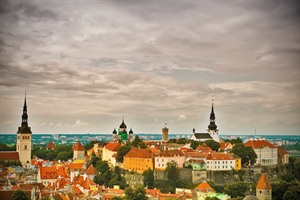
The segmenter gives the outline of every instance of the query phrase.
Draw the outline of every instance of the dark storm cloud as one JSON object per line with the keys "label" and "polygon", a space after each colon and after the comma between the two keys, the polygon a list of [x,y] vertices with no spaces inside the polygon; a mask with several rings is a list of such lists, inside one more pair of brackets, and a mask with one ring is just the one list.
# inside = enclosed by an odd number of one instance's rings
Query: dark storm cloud
{"label": "dark storm cloud", "polygon": [[[0,122],[1,131],[14,129],[10,123],[13,119],[8,110],[15,107],[16,93],[20,99],[24,89],[31,90],[34,115],[38,116],[34,125],[41,132],[57,130],[58,126],[65,132],[91,132],[88,128],[99,131],[111,130],[118,118],[123,115],[130,117],[140,131],[156,132],[166,120],[174,130],[185,132],[196,124],[205,131],[211,99],[215,99],[219,114],[226,122],[220,124],[224,133],[244,133],[255,128],[270,133],[280,132],[287,127],[273,126],[275,122],[289,123],[287,118],[294,120],[286,131],[299,134],[299,106],[299,64],[300,26],[298,22],[299,16],[299,2],[295,1],[282,2],[278,1],[200,1],[56,1],[2,1],[0,5],[1,22],[0,41],[1,45],[0,68],[1,111],[8,121]],[[244,130],[236,130],[233,121],[241,124]],[[288,117],[282,117],[279,113],[287,113]],[[287,102],[284,107],[281,102]],[[293,112],[291,107],[297,107]]]}

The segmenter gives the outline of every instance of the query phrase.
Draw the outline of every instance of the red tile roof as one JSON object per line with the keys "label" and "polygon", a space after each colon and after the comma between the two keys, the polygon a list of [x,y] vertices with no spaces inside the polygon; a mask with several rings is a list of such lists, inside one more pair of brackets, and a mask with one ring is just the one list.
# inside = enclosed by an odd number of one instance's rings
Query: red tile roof
{"label": "red tile roof", "polygon": [[18,152],[14,151],[1,151],[0,154],[0,160],[19,160],[19,156]]}
{"label": "red tile roof", "polygon": [[83,169],[84,167],[84,163],[70,163],[68,166],[68,167],[70,170],[73,169]]}
{"label": "red tile roof", "polygon": [[75,146],[74,145],[73,150],[80,151],[85,151],[85,149],[81,143],[79,142],[77,142]]}
{"label": "red tile roof", "polygon": [[90,189],[90,186],[95,185],[97,185],[88,177],[86,177],[84,181],[80,184],[82,187],[86,189]]}
{"label": "red tile roof", "polygon": [[208,153],[206,152],[185,152],[185,154],[187,157],[198,158],[206,158],[206,157]]}
{"label": "red tile roof", "polygon": [[261,177],[260,178],[256,187],[256,189],[267,190],[272,190],[272,188],[266,175],[266,173],[262,173]]}
{"label": "red tile roof", "polygon": [[147,149],[151,150],[154,154],[159,154],[160,152],[160,150],[154,147],[150,147]]}
{"label": "red tile roof", "polygon": [[210,153],[209,155],[208,153],[206,159],[209,160],[235,160],[231,154],[223,153]]}
{"label": "red tile roof", "polygon": [[162,157],[175,157],[184,156],[183,152],[179,150],[162,150],[160,154],[157,156]]}
{"label": "red tile roof", "polygon": [[57,166],[45,167],[41,166],[40,169],[40,178],[43,179],[57,179],[58,176],[65,177],[66,177],[66,175],[64,167],[55,167]]}
{"label": "red tile roof", "polygon": [[88,174],[86,175],[96,175],[97,173],[97,171],[92,164],[91,164],[88,169],[86,173]]}
{"label": "red tile roof", "polygon": [[284,157],[284,155],[288,154],[287,150],[282,146],[278,146],[278,154],[282,157]]}
{"label": "red tile roof", "polygon": [[148,149],[141,149],[133,148],[123,157],[139,158],[152,158],[152,151]]}
{"label": "red tile roof", "polygon": [[54,149],[55,145],[52,141],[50,141],[46,148],[49,149]]}
{"label": "red tile roof", "polygon": [[195,189],[200,190],[203,192],[214,192],[215,190],[205,181],[201,183],[194,189],[197,190]]}
{"label": "red tile roof", "polygon": [[227,149],[227,148],[231,149],[232,148],[232,144],[229,142],[219,142],[221,150],[222,149]]}
{"label": "red tile roof", "polygon": [[253,148],[257,148],[255,149],[260,148],[267,147],[272,148],[276,148],[276,146],[275,146],[269,142],[265,140],[248,140],[245,144],[245,146],[249,146]]}
{"label": "red tile roof", "polygon": [[200,145],[202,146],[198,146],[196,149],[196,151],[205,152],[213,152],[213,150],[208,146]]}
{"label": "red tile roof", "polygon": [[104,148],[110,151],[117,151],[121,145],[119,142],[111,142],[107,144],[107,146],[106,144]]}

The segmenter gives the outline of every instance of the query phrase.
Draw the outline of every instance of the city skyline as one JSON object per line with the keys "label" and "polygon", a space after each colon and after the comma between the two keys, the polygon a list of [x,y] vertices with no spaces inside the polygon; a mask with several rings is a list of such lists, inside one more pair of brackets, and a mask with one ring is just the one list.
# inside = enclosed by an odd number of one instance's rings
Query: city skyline
{"label": "city skyline", "polygon": [[160,133],[166,122],[171,134],[192,134],[193,127],[198,132],[205,132],[209,123],[212,100],[214,98],[214,110],[220,135],[254,135],[256,130],[256,135],[300,135],[300,45],[299,2],[291,1],[282,3],[278,1],[229,1],[225,3],[218,1],[186,1],[182,3],[178,1],[94,1],[83,2],[75,0],[59,2],[41,1],[2,1],[0,5],[1,30],[0,35],[1,48],[0,91],[0,133],[16,133],[21,121],[22,109],[24,101],[24,91],[27,89],[28,123],[34,133],[110,133],[121,124],[124,115],[126,127],[133,129],[134,133]]}

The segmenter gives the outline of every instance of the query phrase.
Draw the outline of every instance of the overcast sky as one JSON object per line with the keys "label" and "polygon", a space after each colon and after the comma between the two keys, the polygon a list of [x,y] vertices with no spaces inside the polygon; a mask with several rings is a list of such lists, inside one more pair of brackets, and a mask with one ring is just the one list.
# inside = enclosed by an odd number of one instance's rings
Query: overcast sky
{"label": "overcast sky", "polygon": [[171,133],[191,134],[194,127],[197,132],[206,132],[209,121],[212,99],[214,99],[216,122],[221,135],[254,134],[255,128],[258,134],[300,134],[300,6],[299,1],[221,1],[204,0],[200,1],[145,0],[99,1],[93,0],[31,1],[1,1],[0,6],[1,19],[0,30],[1,67],[0,72],[0,133],[15,133],[20,125],[25,91],[26,89],[29,120],[33,133],[110,133],[121,124],[123,115],[127,126],[137,133],[161,133],[161,128],[167,123]]}

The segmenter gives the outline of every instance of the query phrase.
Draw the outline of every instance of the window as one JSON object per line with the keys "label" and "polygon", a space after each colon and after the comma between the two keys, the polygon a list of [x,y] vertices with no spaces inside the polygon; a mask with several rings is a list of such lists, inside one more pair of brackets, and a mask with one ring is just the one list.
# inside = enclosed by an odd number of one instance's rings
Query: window
{"label": "window", "polygon": [[27,145],[25,145],[24,148],[24,150],[27,150]]}

